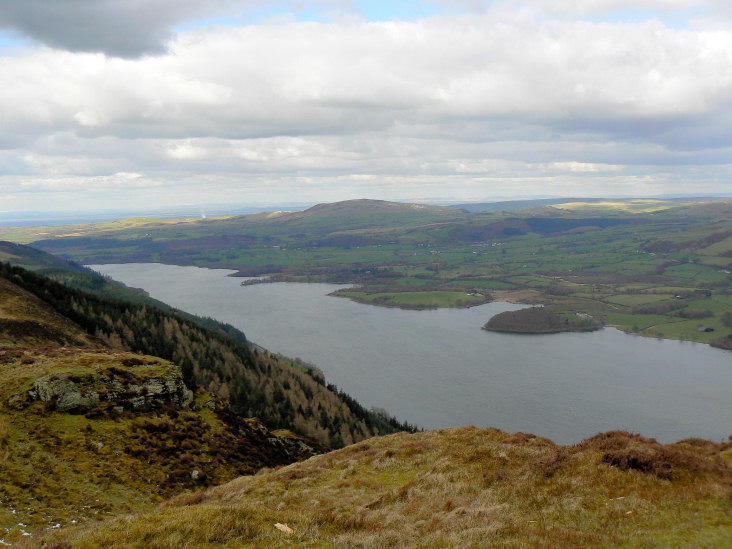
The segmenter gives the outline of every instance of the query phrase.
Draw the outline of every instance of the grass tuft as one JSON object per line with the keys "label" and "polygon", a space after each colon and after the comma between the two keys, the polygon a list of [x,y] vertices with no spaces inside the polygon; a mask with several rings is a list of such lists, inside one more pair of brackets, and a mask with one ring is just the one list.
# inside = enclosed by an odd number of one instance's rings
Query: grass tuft
{"label": "grass tuft", "polygon": [[[694,439],[667,446],[631,433],[619,431],[598,435],[574,446],[557,446],[549,440],[521,433],[513,435],[491,429],[465,428],[380,437],[282,468],[262,470],[259,474],[239,478],[227,484],[175,498],[149,512],[74,529],[49,532],[27,545],[38,548],[43,542],[66,541],[81,547],[116,546],[176,547],[183,543],[197,547],[454,547],[705,547],[721,546],[732,537],[730,506],[731,469],[718,460],[728,446]],[[637,453],[650,457],[644,471],[630,458]],[[617,466],[602,459],[609,453],[619,456]],[[274,526],[286,523],[294,532],[286,535]],[[671,478],[663,478],[668,463],[672,470]],[[623,470],[623,455],[629,466]]]}
{"label": "grass tuft", "polygon": [[727,447],[698,439],[687,439],[674,446],[662,445],[652,439],[648,439],[636,434],[620,431],[614,431],[597,435],[583,442],[582,447],[603,451],[601,461],[624,471],[635,470],[663,479],[670,480],[683,473],[714,473],[722,475],[728,474],[729,470],[719,454]]}

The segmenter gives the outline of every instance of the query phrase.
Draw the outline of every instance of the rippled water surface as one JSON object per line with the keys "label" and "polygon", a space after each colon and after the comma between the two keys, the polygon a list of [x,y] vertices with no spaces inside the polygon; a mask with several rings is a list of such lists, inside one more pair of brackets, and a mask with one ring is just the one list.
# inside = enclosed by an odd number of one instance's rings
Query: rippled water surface
{"label": "rippled water surface", "polygon": [[495,313],[519,307],[504,303],[493,303],[473,308],[412,311],[376,307],[327,296],[338,285],[279,283],[241,287],[241,279],[225,276],[232,271],[150,264],[95,265],[94,269],[132,286],[145,289],[151,296],[180,309],[230,323],[244,331],[249,339],[273,351],[315,362],[324,372],[327,378],[368,407],[382,407],[398,417],[426,428],[468,425],[534,433],[562,443],[576,442],[599,431],[622,428],[667,442],[693,436],[719,440],[732,434],[732,353],[693,343],[643,338],[607,328],[598,332],[527,336],[492,333],[479,329]]}

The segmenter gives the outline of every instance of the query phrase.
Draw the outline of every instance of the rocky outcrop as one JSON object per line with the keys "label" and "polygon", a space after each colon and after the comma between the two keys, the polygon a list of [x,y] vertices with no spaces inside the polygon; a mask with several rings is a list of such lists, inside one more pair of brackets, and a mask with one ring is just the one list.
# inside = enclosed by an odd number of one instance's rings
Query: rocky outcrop
{"label": "rocky outcrop", "polygon": [[193,394],[186,386],[177,367],[168,366],[155,371],[148,371],[141,375],[130,370],[118,368],[109,368],[103,372],[86,372],[82,373],[66,372],[52,372],[35,380],[33,387],[28,393],[30,399],[50,403],[53,409],[60,412],[75,411],[84,412],[105,404],[118,410],[141,408],[145,406],[155,407],[167,404],[172,404],[182,408],[188,408],[193,401]]}

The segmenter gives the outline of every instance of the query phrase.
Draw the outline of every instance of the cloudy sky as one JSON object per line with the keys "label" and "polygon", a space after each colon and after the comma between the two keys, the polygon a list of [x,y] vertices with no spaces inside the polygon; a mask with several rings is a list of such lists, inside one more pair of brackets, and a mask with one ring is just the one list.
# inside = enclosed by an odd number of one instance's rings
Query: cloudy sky
{"label": "cloudy sky", "polygon": [[600,196],[732,193],[732,10],[726,0],[425,0],[421,1],[297,0],[0,0],[0,211],[140,208],[213,203],[239,205],[325,202],[359,197],[446,202],[538,196]]}

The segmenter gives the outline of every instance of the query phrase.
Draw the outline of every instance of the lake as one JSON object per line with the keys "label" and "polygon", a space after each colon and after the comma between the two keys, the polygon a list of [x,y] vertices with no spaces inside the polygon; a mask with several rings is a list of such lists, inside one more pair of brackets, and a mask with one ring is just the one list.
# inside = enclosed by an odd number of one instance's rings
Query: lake
{"label": "lake", "polygon": [[326,295],[341,286],[329,284],[270,283],[241,287],[242,279],[226,276],[233,271],[152,264],[92,265],[93,269],[131,286],[145,289],[151,296],[184,311],[225,321],[242,330],[252,341],[272,351],[314,362],[323,370],[327,379],[368,407],[382,407],[400,419],[427,428],[470,425],[528,432],[562,443],[573,443],[601,431],[623,428],[667,443],[691,436],[719,440],[732,435],[732,353],[696,343],[643,338],[608,328],[596,332],[543,335],[518,335],[487,332],[480,328],[493,314],[522,307],[505,303],[492,303],[467,309],[403,310],[365,305]]}

